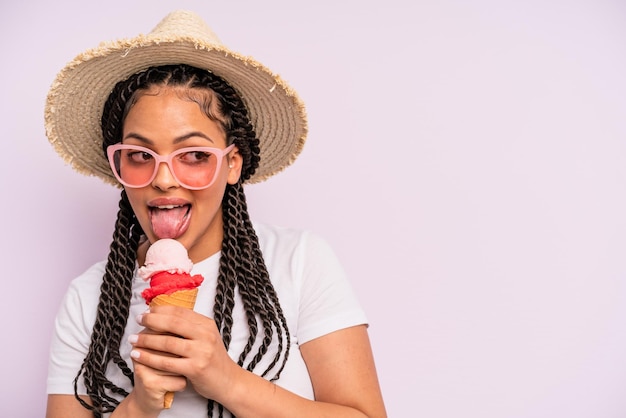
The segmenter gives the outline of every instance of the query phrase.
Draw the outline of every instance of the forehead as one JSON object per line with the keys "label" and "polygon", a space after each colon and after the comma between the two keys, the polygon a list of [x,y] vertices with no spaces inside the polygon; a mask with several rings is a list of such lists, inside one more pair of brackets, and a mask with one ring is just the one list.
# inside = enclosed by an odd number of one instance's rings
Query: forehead
{"label": "forehead", "polygon": [[159,111],[164,112],[168,110],[175,109],[179,112],[185,110],[193,114],[197,109],[205,116],[218,124],[223,133],[227,133],[232,125],[232,120],[229,115],[225,115],[223,111],[223,106],[218,95],[214,91],[209,88],[192,88],[184,86],[157,85],[153,85],[148,88],[135,91],[127,103],[123,119],[125,122],[130,112],[140,102],[154,111]]}
{"label": "forehead", "polygon": [[[181,96],[172,90],[163,90],[153,94],[148,92],[140,96],[129,110],[123,126],[122,140],[127,143],[132,139],[151,145],[166,145],[180,143],[185,143],[191,146],[210,146],[210,144],[202,144],[207,140],[214,145],[226,145],[226,137],[223,125],[207,115],[197,102]],[[191,143],[187,140],[194,139]]]}

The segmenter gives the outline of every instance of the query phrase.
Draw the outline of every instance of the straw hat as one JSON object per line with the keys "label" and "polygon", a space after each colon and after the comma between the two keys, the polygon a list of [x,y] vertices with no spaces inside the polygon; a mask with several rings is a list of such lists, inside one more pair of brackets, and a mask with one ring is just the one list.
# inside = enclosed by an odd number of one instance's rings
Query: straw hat
{"label": "straw hat", "polygon": [[79,55],[62,69],[53,83],[47,97],[45,112],[45,125],[47,137],[61,157],[77,171],[87,175],[95,175],[112,184],[118,184],[102,151],[101,115],[105,101],[116,83],[152,66],[182,63],[211,71],[224,79],[239,93],[248,109],[250,118],[260,142],[260,165],[247,183],[260,182],[288,167],[301,152],[307,133],[307,124],[304,106],[295,92],[278,76],[252,58],[241,55],[225,47],[200,17],[190,11],[177,11],[169,14],[148,34],[133,38],[104,43]]}

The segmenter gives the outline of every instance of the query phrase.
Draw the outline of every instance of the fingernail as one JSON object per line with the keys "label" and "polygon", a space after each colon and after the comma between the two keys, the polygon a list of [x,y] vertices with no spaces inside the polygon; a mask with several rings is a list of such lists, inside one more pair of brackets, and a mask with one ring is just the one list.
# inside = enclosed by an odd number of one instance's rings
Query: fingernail
{"label": "fingernail", "polygon": [[128,337],[128,341],[130,344],[134,344],[137,343],[138,339],[138,335],[134,334],[133,334]]}
{"label": "fingernail", "polygon": [[140,357],[140,353],[139,352],[135,350],[131,350],[130,355],[132,358],[137,359]]}
{"label": "fingernail", "polygon": [[137,323],[142,324],[143,316],[148,313],[150,313],[150,309],[148,308],[146,311],[141,314],[139,314],[136,318]]}

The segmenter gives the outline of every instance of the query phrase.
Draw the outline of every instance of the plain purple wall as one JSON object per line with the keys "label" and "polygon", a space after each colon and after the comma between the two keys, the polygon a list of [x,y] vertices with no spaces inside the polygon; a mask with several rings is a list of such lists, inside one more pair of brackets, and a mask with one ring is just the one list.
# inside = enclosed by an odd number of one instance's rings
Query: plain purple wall
{"label": "plain purple wall", "polygon": [[77,54],[104,41],[148,32],[169,11],[182,7],[199,12],[227,45],[268,65],[298,90],[308,106],[311,136],[297,164],[265,183],[248,188],[252,216],[259,220],[314,230],[327,238],[337,251],[370,318],[370,330],[389,417],[480,418],[626,417],[626,286],[626,198],[626,6],[622,0],[477,0],[473,1],[419,0],[297,2],[286,0],[254,1],[125,1],[87,2],[63,1],[3,2],[0,6],[1,95],[0,118],[3,239],[1,243],[3,289],[17,288],[0,303],[3,335],[0,347],[0,417],[44,416],[47,352],[53,318],[68,282],[94,262],[106,257],[119,193],[99,180],[78,175],[60,161],[47,141],[42,124],[46,93],[57,72]]}

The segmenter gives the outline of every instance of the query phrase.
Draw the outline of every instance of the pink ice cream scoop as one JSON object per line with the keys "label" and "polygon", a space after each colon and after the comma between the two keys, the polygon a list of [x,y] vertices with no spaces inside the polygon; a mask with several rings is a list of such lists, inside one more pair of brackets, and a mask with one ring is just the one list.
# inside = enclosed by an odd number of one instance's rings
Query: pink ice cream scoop
{"label": "pink ice cream scoop", "polygon": [[[194,263],[189,259],[186,248],[180,243],[173,239],[161,239],[154,242],[147,251],[145,265],[139,269],[138,274],[145,280],[150,282],[150,287],[144,290],[142,294],[148,305],[157,297],[163,295],[172,296],[175,292],[187,290],[196,290],[191,293],[197,293],[197,288],[202,282],[204,278],[200,275],[189,275]],[[189,302],[185,302],[183,306],[178,302],[174,303],[170,302],[161,304],[171,304],[188,307]],[[190,308],[193,308],[195,301],[195,294]],[[190,296],[188,291],[186,299]]]}

